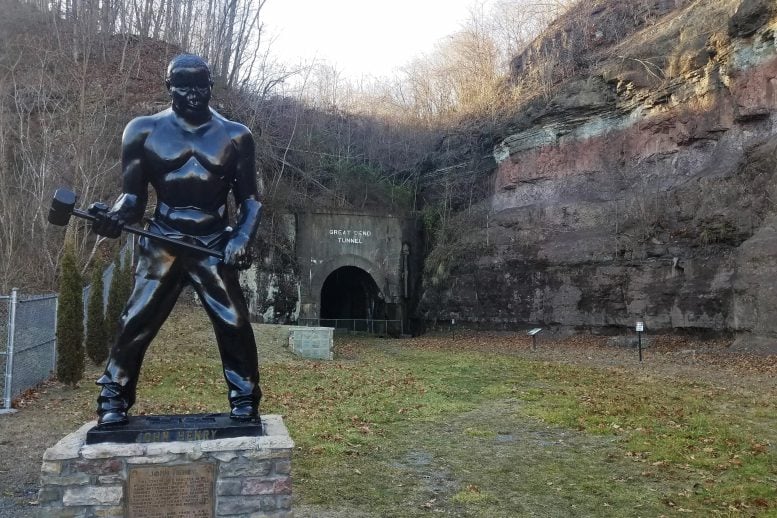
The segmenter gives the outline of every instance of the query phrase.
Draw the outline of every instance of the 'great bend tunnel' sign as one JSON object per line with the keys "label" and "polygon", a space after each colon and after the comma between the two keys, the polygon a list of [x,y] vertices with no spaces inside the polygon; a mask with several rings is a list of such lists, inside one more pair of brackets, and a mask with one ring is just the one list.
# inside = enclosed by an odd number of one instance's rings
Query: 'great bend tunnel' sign
{"label": "'great bend tunnel' sign", "polygon": [[336,229],[329,229],[329,236],[337,240],[338,243],[345,244],[363,244],[368,238],[372,237],[372,232],[368,230],[358,230]]}

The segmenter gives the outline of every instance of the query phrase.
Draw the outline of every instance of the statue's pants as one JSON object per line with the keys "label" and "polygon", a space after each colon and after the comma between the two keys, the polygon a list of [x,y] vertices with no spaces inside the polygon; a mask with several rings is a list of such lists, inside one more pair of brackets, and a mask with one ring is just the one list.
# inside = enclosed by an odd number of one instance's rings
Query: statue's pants
{"label": "statue's pants", "polygon": [[[224,264],[217,258],[155,242],[144,237],[140,241],[138,263],[135,272],[134,288],[122,315],[117,338],[111,350],[105,373],[96,383],[117,390],[125,410],[134,405],[137,382],[142,361],[147,348],[170,313],[185,284],[192,284],[213,325],[222,362],[224,375],[229,391],[228,397],[232,407],[250,404],[257,408],[261,395],[259,384],[258,357],[245,299],[240,287],[237,270]],[[119,402],[114,400],[107,405],[102,402],[103,408],[116,407]]]}

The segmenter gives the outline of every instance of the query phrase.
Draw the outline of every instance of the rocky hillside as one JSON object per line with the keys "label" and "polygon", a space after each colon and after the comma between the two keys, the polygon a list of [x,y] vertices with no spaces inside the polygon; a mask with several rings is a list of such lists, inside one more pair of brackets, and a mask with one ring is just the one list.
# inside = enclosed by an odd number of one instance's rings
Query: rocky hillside
{"label": "rocky hillside", "polygon": [[[699,0],[691,2],[594,2],[582,24],[579,14],[562,20],[513,63],[516,76],[536,74],[545,49],[563,47],[576,63],[556,53],[555,69],[545,78],[563,77],[522,108],[510,131],[493,150],[497,165],[492,177],[493,192],[480,211],[461,215],[456,237],[431,252],[421,307],[428,318],[452,318],[490,325],[540,325],[594,329],[631,327],[640,318],[651,331],[678,329],[707,330],[718,333],[737,332],[741,346],[770,345],[777,336],[777,81],[777,8],[772,0]],[[643,6],[624,13],[624,3]],[[564,66],[573,67],[573,73],[561,73]]]}

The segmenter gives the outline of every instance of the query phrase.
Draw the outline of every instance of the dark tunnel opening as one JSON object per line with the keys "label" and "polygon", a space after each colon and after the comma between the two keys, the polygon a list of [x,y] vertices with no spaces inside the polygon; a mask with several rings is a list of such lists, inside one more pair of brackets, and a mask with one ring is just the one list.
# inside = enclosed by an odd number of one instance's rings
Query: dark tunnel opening
{"label": "dark tunnel opening", "polygon": [[323,284],[321,292],[321,304],[320,319],[385,319],[385,306],[381,292],[370,274],[360,268],[352,266],[344,266],[333,271],[327,278]]}

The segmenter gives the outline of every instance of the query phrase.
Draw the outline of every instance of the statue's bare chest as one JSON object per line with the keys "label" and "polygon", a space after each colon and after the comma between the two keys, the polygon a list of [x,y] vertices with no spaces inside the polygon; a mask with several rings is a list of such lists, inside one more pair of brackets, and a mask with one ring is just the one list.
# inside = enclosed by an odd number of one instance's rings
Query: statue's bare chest
{"label": "statue's bare chest", "polygon": [[175,177],[177,171],[186,176],[215,176],[220,178],[231,177],[234,172],[236,152],[233,142],[221,124],[214,121],[194,131],[185,131],[172,122],[166,121],[157,126],[148,136],[145,143],[145,158],[152,170],[157,181],[171,174]]}

